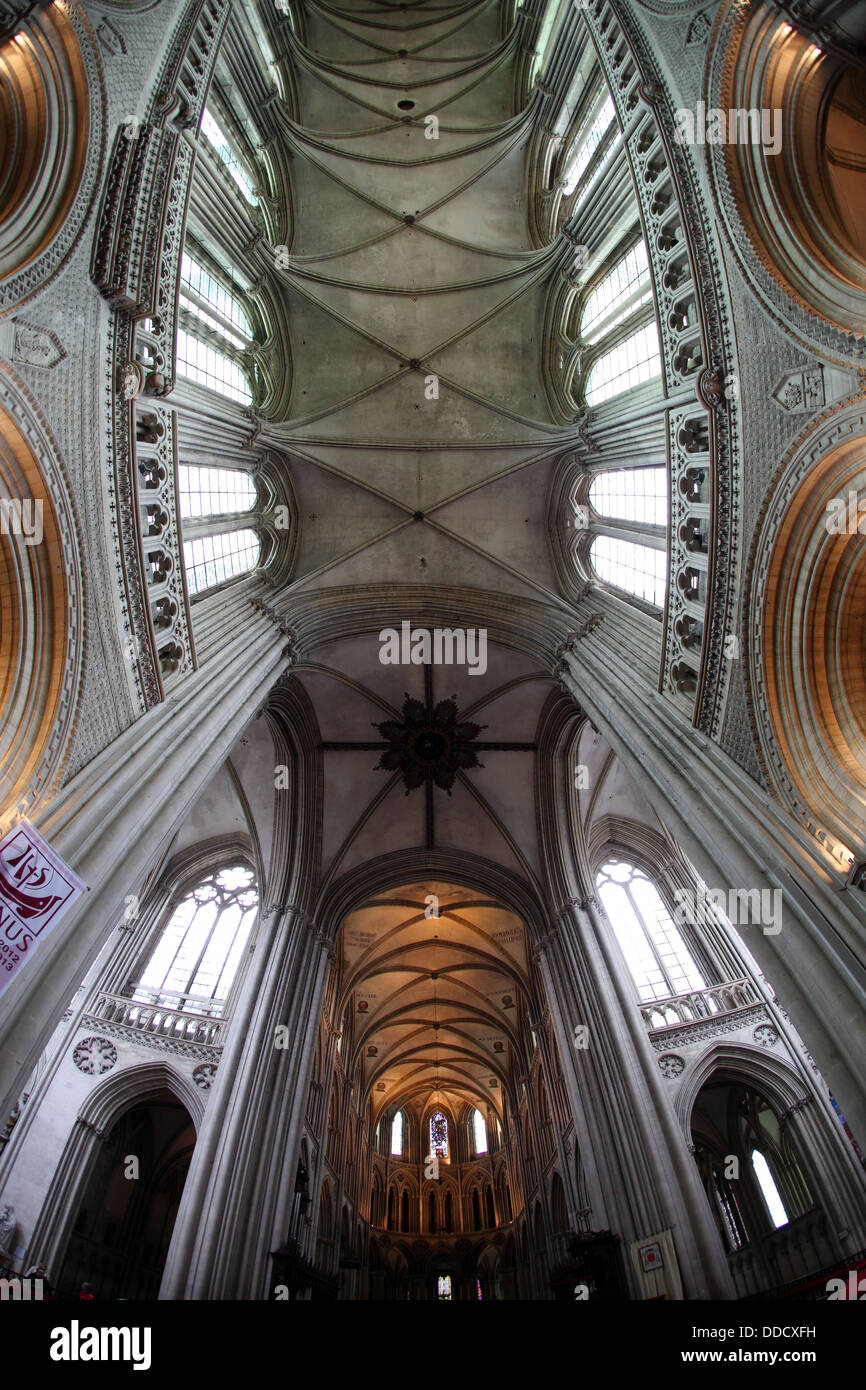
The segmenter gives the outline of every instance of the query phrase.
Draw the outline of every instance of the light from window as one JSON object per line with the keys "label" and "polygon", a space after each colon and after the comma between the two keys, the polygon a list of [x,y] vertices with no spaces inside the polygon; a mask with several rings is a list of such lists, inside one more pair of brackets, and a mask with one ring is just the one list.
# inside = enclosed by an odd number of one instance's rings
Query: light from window
{"label": "light from window", "polygon": [[447,1275],[443,1276],[440,1275],[437,1280],[437,1299],[444,1301],[452,1301],[452,1277]]}
{"label": "light from window", "polygon": [[[186,252],[183,252],[181,266],[181,284],[196,298],[204,301],[216,312],[221,322],[204,312],[200,305],[188,296],[181,295],[181,304],[217,331],[221,332],[239,347],[243,348],[253,337],[252,326],[248,314],[239,299],[222,285],[210,272]],[[238,331],[232,333],[232,328]]]}
{"label": "light from window", "polygon": [[575,189],[598,147],[615,118],[615,109],[609,93],[594,119],[578,133],[575,143],[576,149],[565,171],[563,189],[564,196],[568,197]]}
{"label": "light from window", "polygon": [[133,1000],[164,1006],[175,1010],[220,1017],[258,909],[258,895],[253,873],[245,867],[235,866],[212,874],[185,896],[172,913],[133,993]]}
{"label": "light from window", "polygon": [[583,341],[592,343],[604,336],[626,317],[652,298],[646,247],[642,239],[623,257],[593,290],[588,297],[581,316],[580,335]]}
{"label": "light from window", "polygon": [[660,608],[664,606],[667,580],[667,551],[607,536],[599,536],[592,543],[590,550],[590,561],[599,579]]}
{"label": "light from window", "polygon": [[592,366],[586,382],[585,397],[587,405],[598,405],[632,388],[660,375],[661,367],[656,322],[653,320],[601,355]]}
{"label": "light from window", "polygon": [[248,204],[257,207],[258,201],[252,182],[227,137],[207,107],[202,116],[201,131],[226,167],[229,174]]}
{"label": "light from window", "polygon": [[249,474],[240,469],[216,468],[193,465],[179,465],[179,488],[181,516],[185,518],[205,517],[250,511],[255,504],[256,498],[255,486]]}
{"label": "light from window", "polygon": [[391,1156],[401,1156],[403,1152],[403,1138],[404,1118],[402,1110],[396,1113],[392,1122],[391,1133]]}
{"label": "light from window", "polygon": [[652,525],[668,525],[668,477],[666,468],[640,468],[604,471],[596,475],[590,484],[589,501],[600,516]]}
{"label": "light from window", "polygon": [[243,404],[249,404],[253,398],[248,381],[242,369],[235,361],[179,327],[177,335],[177,369],[180,374],[208,388]]}
{"label": "light from window", "polygon": [[628,862],[610,861],[599,870],[597,881],[600,896],[642,1001],[661,999],[705,988],[706,983],[684,940],[666,907],[656,886],[642,870]]}
{"label": "light from window", "polygon": [[484,1119],[480,1111],[476,1108],[473,1112],[472,1122],[473,1126],[474,1146],[476,1155],[486,1154],[488,1151],[486,1127]]}
{"label": "light from window", "polygon": [[430,1132],[430,1156],[440,1156],[447,1159],[448,1155],[448,1143],[447,1120],[442,1111],[438,1111],[431,1117],[429,1126]]}
{"label": "light from window", "polygon": [[184,555],[189,592],[194,595],[254,568],[258,560],[260,552],[260,541],[253,530],[243,528],[238,530],[194,539],[184,543]]}
{"label": "light from window", "polygon": [[751,1162],[766,1206],[776,1229],[787,1225],[789,1220],[782,1200],[769,1168],[766,1159],[760,1150],[754,1149],[751,1154]]}

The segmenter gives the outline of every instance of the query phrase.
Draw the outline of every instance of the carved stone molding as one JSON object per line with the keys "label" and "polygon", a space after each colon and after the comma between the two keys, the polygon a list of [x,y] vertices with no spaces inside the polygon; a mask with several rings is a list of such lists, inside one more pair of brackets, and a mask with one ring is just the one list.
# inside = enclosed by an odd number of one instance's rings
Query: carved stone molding
{"label": "carved stone molding", "polygon": [[106,1021],[102,1019],[86,1015],[81,1019],[84,1027],[98,1027],[101,1034],[107,1034],[129,1046],[140,1047],[173,1054],[190,1059],[198,1059],[217,1063],[223,1049],[219,1046],[188,1043],[178,1039],[164,1037],[131,1027]]}
{"label": "carved stone molding", "polygon": [[713,1039],[722,1035],[739,1031],[768,1018],[766,1011],[763,1006],[756,1006],[736,1013],[724,1015],[671,1029],[650,1038],[655,1051],[664,1052],[672,1047],[682,1048]]}
{"label": "carved stone molding", "polygon": [[83,1038],[76,1044],[73,1051],[73,1061],[78,1070],[88,1075],[101,1075],[115,1067],[118,1056],[116,1047],[107,1039],[98,1035]]}

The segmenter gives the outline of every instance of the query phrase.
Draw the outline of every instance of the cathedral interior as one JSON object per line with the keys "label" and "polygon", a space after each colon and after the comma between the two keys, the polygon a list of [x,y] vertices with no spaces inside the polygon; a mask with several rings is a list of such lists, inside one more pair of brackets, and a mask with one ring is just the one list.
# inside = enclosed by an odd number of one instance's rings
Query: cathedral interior
{"label": "cathedral interior", "polygon": [[866,1266],[866,6],[844,0],[0,0],[0,1274],[41,1265],[61,1298],[90,1282],[98,1299],[257,1301],[825,1300],[829,1279]]}

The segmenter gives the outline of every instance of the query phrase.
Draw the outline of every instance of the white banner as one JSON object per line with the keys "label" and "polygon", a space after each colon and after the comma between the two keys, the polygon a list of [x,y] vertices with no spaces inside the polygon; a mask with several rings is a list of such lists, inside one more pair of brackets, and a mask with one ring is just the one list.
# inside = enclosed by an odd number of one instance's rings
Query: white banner
{"label": "white banner", "polygon": [[15,977],[86,886],[53,851],[37,831],[23,820],[0,840],[0,995]]}

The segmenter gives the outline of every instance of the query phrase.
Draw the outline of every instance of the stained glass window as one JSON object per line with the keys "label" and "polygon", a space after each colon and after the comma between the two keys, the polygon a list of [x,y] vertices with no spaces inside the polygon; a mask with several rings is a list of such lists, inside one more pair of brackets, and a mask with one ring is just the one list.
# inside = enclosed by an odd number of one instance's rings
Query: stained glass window
{"label": "stained glass window", "polygon": [[448,1155],[448,1140],[447,1119],[441,1111],[437,1111],[430,1119],[430,1150],[431,1156],[440,1156],[447,1159]]}
{"label": "stained glass window", "polygon": [[473,1112],[472,1120],[473,1128],[474,1146],[476,1155],[486,1154],[488,1150],[486,1128],[484,1119],[480,1111],[476,1108]]}
{"label": "stained glass window", "polygon": [[404,1118],[402,1110],[396,1113],[392,1122],[391,1135],[391,1154],[397,1156],[402,1156],[403,1150],[403,1140]]}
{"label": "stained glass window", "polygon": [[437,1280],[437,1300],[452,1301],[452,1281],[451,1276],[446,1275],[442,1276],[440,1275]]}
{"label": "stained glass window", "polygon": [[185,896],[173,911],[143,971],[132,996],[135,1001],[163,1006],[174,1010],[220,1016],[242,956],[258,907],[258,894],[253,873],[244,866],[235,866],[211,874]]}

